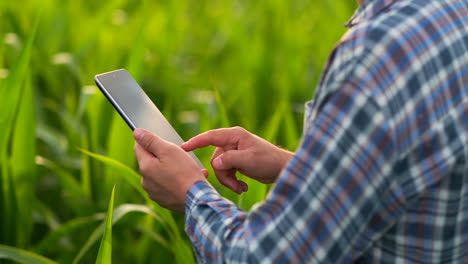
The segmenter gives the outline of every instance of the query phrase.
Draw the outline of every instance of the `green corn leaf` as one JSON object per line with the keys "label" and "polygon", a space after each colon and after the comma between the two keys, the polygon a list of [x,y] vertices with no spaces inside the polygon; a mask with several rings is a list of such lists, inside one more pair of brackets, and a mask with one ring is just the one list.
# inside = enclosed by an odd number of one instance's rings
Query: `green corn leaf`
{"label": "green corn leaf", "polygon": [[80,184],[70,171],[62,167],[56,162],[49,160],[42,156],[37,155],[35,159],[36,163],[39,168],[44,168],[56,175],[60,185],[66,195],[70,199],[67,201],[71,204],[71,209],[78,214],[81,215],[87,211],[86,207],[93,203],[90,198],[80,185]]}
{"label": "green corn leaf", "polygon": [[268,124],[264,130],[263,134],[265,140],[272,142],[278,134],[280,127],[281,122],[285,113],[286,107],[286,102],[282,101],[272,116]]}
{"label": "green corn leaf", "polygon": [[0,84],[0,97],[5,105],[0,112],[0,149],[2,152],[6,151],[5,147],[8,141],[13,124],[14,118],[18,110],[19,102],[23,89],[23,84],[26,79],[27,71],[29,65],[33,47],[33,44],[39,22],[37,19],[30,33],[25,45],[22,50],[16,63],[11,70],[6,80]]}
{"label": "green corn leaf", "polygon": [[105,156],[90,152],[86,150],[78,148],[79,150],[85,154],[102,162],[118,171],[118,175],[122,177],[136,190],[148,201],[150,201],[146,193],[141,186],[140,181],[141,178],[139,174],[132,169],[126,165],[114,159]]}
{"label": "green corn leaf", "polygon": [[27,78],[28,70],[38,23],[37,19],[24,46],[22,49],[18,59],[12,68],[6,80],[0,83],[0,97],[3,101],[0,113],[0,148],[1,176],[0,191],[2,206],[1,204],[2,214],[6,216],[2,223],[3,231],[0,237],[4,241],[9,241],[11,244],[16,238],[14,220],[17,216],[16,195],[14,187],[14,176],[11,172],[8,156],[8,148],[12,130],[14,126],[14,121],[19,109],[20,101],[24,86],[24,82]]}
{"label": "green corn leaf", "polygon": [[27,76],[24,89],[20,104],[18,113],[14,128],[11,159],[11,168],[15,191],[18,211],[17,224],[17,246],[21,247],[25,247],[28,243],[32,231],[33,221],[32,215],[34,209],[30,206],[35,199],[36,173],[35,154],[36,156],[35,119],[34,93],[30,76]]}
{"label": "green corn leaf", "polygon": [[77,232],[94,224],[99,221],[105,220],[105,214],[100,213],[89,216],[79,217],[71,220],[61,225],[50,233],[35,247],[34,251],[42,254],[52,247],[54,247],[58,240],[64,237],[72,236],[76,232]]}
{"label": "green corn leaf", "polygon": [[20,263],[29,264],[57,264],[57,262],[51,260],[44,257],[28,251],[21,249],[9,246],[4,245],[0,245],[0,259],[6,259],[15,261]]}
{"label": "green corn leaf", "polygon": [[[148,206],[131,204],[125,204],[118,207],[113,213],[112,220],[112,224],[115,224],[127,214],[137,212],[146,214],[151,216],[159,222],[162,223],[162,217],[158,215],[150,208]],[[96,228],[90,236],[86,243],[84,244],[79,252],[73,261],[73,263],[79,263],[82,258],[89,250],[104,232],[106,227],[107,223],[103,223]],[[164,241],[163,244],[169,244],[169,242]]]}
{"label": "green corn leaf", "polygon": [[147,34],[146,34],[145,30],[147,27],[150,16],[150,10],[147,6],[147,0],[142,1],[141,10],[141,18],[140,27],[136,38],[134,43],[134,47],[131,51],[126,67],[129,72],[133,75],[136,80],[140,80],[143,74],[144,66],[144,58],[146,43]]}
{"label": "green corn leaf", "polygon": [[3,197],[2,212],[3,215],[2,220],[2,232],[0,236],[2,243],[15,244],[16,242],[15,232],[16,226],[15,222],[17,214],[17,204],[15,191],[12,177],[7,159],[4,157],[1,158],[2,163],[1,172],[2,179],[1,186],[2,188],[1,193]]}
{"label": "green corn leaf", "polygon": [[[91,183],[91,164],[90,157],[84,154],[82,154],[82,158],[81,181],[81,188],[86,197],[91,197],[91,192],[92,188]],[[82,140],[82,146],[87,147],[85,148],[89,149],[89,139],[86,137],[82,137],[81,142]]]}
{"label": "green corn leaf", "polygon": [[291,112],[287,112],[284,116],[284,122],[285,134],[287,145],[286,147],[289,149],[293,149],[296,148],[300,138],[300,133],[297,132],[300,131],[300,130],[295,123],[294,120],[293,114]]}
{"label": "green corn leaf", "polygon": [[221,123],[223,127],[228,127],[230,126],[230,122],[227,113],[227,108],[223,99],[217,86],[213,84],[215,96],[219,111],[220,111],[221,119]]}
{"label": "green corn leaf", "polygon": [[[118,113],[115,110],[112,115],[112,119],[111,128],[109,132],[107,153],[106,154],[111,158],[129,167],[133,167],[136,162],[135,156],[133,151],[134,145],[134,140],[132,135],[132,131]],[[120,179],[119,175],[120,173],[119,169],[112,167],[108,167],[104,178],[105,180],[105,185],[103,186],[103,190],[106,190],[110,187]],[[120,192],[124,197],[127,193],[127,189],[126,185],[122,185],[122,189]]]}
{"label": "green corn leaf", "polygon": [[[102,143],[108,132],[106,128],[107,126],[106,117],[108,112],[112,114],[113,109],[108,103],[103,94],[94,86],[90,86],[86,88],[89,95],[86,105],[87,135],[87,139],[82,139],[82,148],[88,149],[92,152],[98,152],[102,147]],[[81,181],[82,187],[87,193],[92,194],[93,190],[97,192],[101,189],[103,173],[99,170],[97,170],[97,160],[92,160],[90,156],[83,153],[82,157],[84,168],[81,173]],[[100,175],[98,180],[95,175]]]}
{"label": "green corn leaf", "polygon": [[169,251],[172,251],[172,245],[163,237],[152,229],[147,228],[143,226],[137,226],[136,229],[142,233],[149,236],[152,239]]}
{"label": "green corn leaf", "polygon": [[178,246],[173,246],[173,251],[176,261],[176,263],[196,263],[193,253],[192,249],[192,245],[181,239],[173,243]]}
{"label": "green corn leaf", "polygon": [[108,157],[94,153],[82,149],[78,149],[82,152],[94,158],[115,169],[118,175],[124,179],[128,183],[146,200],[147,204],[151,204],[154,208],[158,215],[160,215],[163,219],[169,226],[170,230],[169,234],[173,236],[176,239],[182,238],[178,227],[173,217],[169,211],[152,202],[149,198],[147,194],[142,187],[140,183],[141,176],[131,168],[120,162]]}
{"label": "green corn leaf", "polygon": [[114,185],[109,203],[107,216],[105,228],[98,254],[96,261],[97,264],[108,264],[112,263],[112,227],[113,223],[112,219],[113,215],[113,208],[115,192],[115,185]]}

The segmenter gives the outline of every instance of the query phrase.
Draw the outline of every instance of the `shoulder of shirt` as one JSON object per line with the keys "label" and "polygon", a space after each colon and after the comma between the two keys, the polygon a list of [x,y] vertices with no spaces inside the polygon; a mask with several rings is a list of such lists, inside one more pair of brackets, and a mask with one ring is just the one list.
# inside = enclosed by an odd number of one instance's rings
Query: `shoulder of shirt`
{"label": "shoulder of shirt", "polygon": [[347,80],[351,75],[355,79],[363,78],[375,65],[383,65],[388,58],[395,55],[390,53],[391,48],[397,46],[404,46],[405,42],[414,40],[403,38],[403,34],[413,29],[418,26],[418,18],[426,15],[424,8],[429,5],[423,0],[402,0],[395,2],[366,19],[361,20],[350,28],[345,34],[335,48],[330,59],[322,82],[338,81]]}
{"label": "shoulder of shirt", "polygon": [[384,45],[390,43],[392,40],[401,39],[401,33],[405,31],[410,27],[414,26],[415,22],[415,16],[419,16],[421,11],[417,9],[418,1],[396,1],[377,13],[365,19],[361,19],[349,29],[341,39],[337,47],[338,51],[342,50],[351,51],[355,55],[365,56],[369,54],[369,52],[374,53],[376,45]]}
{"label": "shoulder of shirt", "polygon": [[378,58],[381,58],[382,52],[385,52],[385,47],[392,44],[396,41],[402,43],[408,40],[408,38],[403,38],[402,35],[410,30],[414,31],[413,37],[419,31],[415,29],[420,27],[421,19],[431,17],[431,10],[442,9],[444,4],[451,3],[459,3],[464,0],[440,0],[435,2],[424,0],[401,0],[394,1],[377,12],[365,18],[357,18],[358,22],[354,22],[350,21],[351,27],[345,34],[340,41],[337,47],[338,53],[342,50],[351,53],[355,56],[361,56],[374,55]]}
{"label": "shoulder of shirt", "polygon": [[[375,95],[374,90],[382,76],[382,67],[391,66],[387,61],[389,57],[394,56],[394,54],[390,54],[391,47],[395,45],[402,46],[405,41],[411,41],[402,38],[402,34],[415,26],[417,22],[416,18],[426,15],[420,6],[425,6],[424,0],[401,0],[396,1],[382,9],[377,13],[372,15],[365,19],[361,19],[358,23],[354,24],[342,38],[333,51],[321,80],[320,87],[316,97],[316,102],[324,101],[330,94],[343,89],[343,85],[346,84],[347,89],[358,89],[362,92],[372,94],[378,102],[384,101],[380,96],[387,97],[385,94]],[[380,71],[373,74],[368,74],[377,68],[379,66]],[[369,86],[363,87],[361,83],[365,83]],[[355,82],[351,85],[347,85],[351,82]]]}

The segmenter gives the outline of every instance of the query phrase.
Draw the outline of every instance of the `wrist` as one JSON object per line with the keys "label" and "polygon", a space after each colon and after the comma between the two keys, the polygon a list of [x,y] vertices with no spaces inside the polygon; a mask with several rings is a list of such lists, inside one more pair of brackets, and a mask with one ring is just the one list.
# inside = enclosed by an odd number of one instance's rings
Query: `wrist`
{"label": "wrist", "polygon": [[208,182],[206,178],[203,176],[199,176],[192,178],[185,182],[185,186],[184,188],[185,192],[185,196],[198,182]]}
{"label": "wrist", "polygon": [[179,191],[180,189],[178,200],[180,205],[178,210],[176,211],[183,212],[186,205],[187,199],[187,195],[194,186],[199,182],[205,182],[207,181],[205,177],[200,173],[201,176],[197,175],[198,176],[188,178],[188,179],[183,180],[183,182],[179,183]]}
{"label": "wrist", "polygon": [[275,181],[276,183],[276,181],[279,176],[279,175],[286,166],[289,161],[291,160],[295,153],[281,148],[279,148],[277,163],[278,164],[276,176]]}

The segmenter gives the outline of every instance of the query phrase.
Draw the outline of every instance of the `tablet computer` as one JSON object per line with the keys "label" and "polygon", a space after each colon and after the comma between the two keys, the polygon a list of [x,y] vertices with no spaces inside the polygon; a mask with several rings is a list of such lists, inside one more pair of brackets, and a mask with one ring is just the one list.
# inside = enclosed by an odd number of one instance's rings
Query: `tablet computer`
{"label": "tablet computer", "polygon": [[[140,86],[127,70],[122,69],[95,75],[95,82],[99,88],[129,126],[133,130],[137,128],[142,128],[152,132],[160,137],[177,145],[180,146],[184,141]],[[189,155],[196,161],[200,168],[203,168],[203,165],[193,152],[189,152]]]}

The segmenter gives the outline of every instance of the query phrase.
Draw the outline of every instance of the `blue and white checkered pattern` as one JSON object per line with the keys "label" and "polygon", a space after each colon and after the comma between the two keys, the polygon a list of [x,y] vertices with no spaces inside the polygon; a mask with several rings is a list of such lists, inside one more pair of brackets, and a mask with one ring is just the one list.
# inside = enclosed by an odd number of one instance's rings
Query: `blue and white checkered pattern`
{"label": "blue and white checkered pattern", "polygon": [[408,262],[439,263],[468,263],[468,0],[367,0],[348,23],[350,29],[332,53],[313,102],[308,103],[303,139],[297,153],[282,173],[275,187],[264,202],[249,212],[245,212],[223,198],[208,184],[201,182],[194,184],[188,194],[186,212],[186,230],[194,245],[199,262],[262,263],[351,263],[404,263]]}

